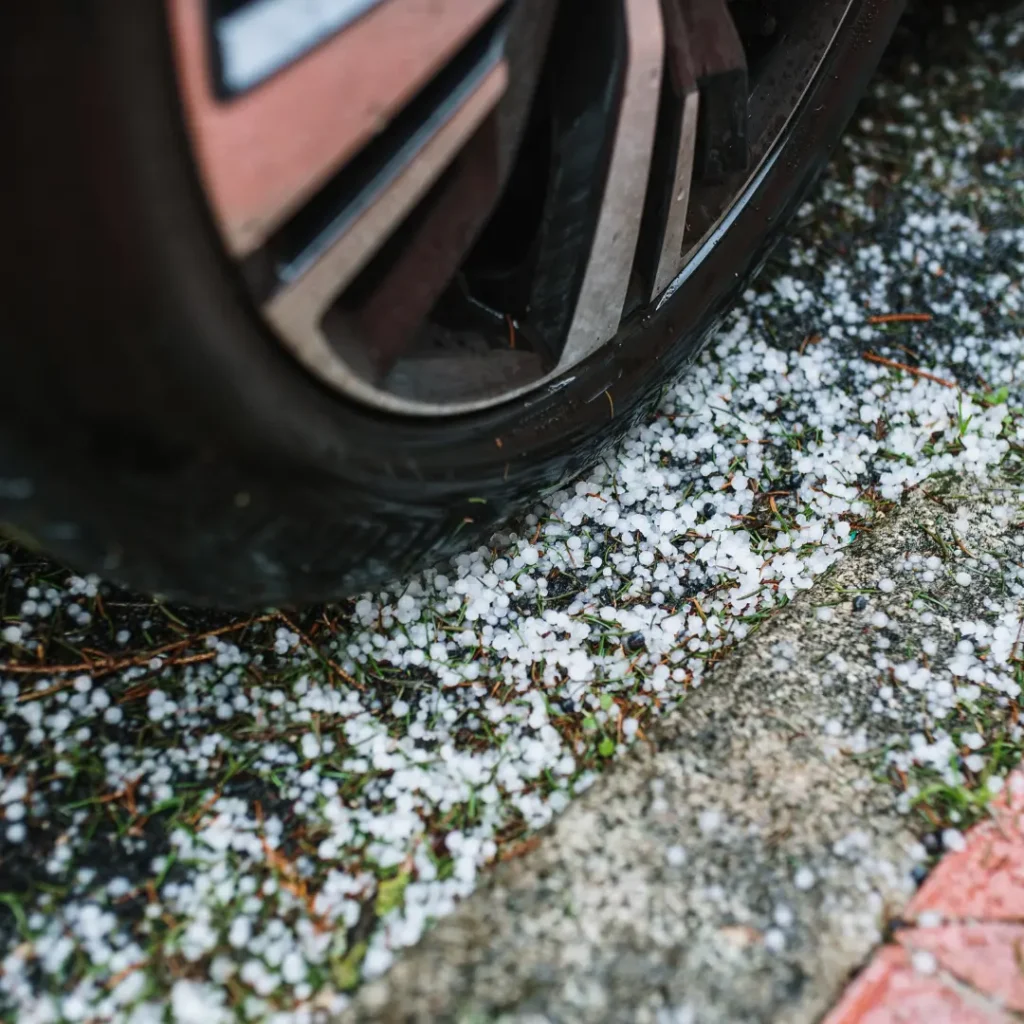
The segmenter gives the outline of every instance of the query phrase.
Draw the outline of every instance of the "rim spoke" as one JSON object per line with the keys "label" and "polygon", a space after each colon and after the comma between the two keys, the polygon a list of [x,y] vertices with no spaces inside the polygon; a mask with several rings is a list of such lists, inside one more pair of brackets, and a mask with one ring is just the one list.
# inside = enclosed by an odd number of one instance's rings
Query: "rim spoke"
{"label": "rim spoke", "polygon": [[488,73],[476,89],[425,144],[413,160],[312,264],[264,305],[264,313],[300,357],[315,370],[347,385],[350,377],[338,365],[337,355],[322,331],[321,321],[336,298],[366,265],[389,235],[406,217],[451,163],[455,156],[494,109],[505,89],[507,72],[504,61]]}
{"label": "rim spoke", "polygon": [[354,314],[358,333],[369,348],[370,359],[377,374],[383,376],[414,341],[419,327],[452,278],[495,204],[499,192],[497,127],[493,116],[486,121],[457,156],[432,195],[427,209],[412,230],[402,232],[402,250]]}
{"label": "rim spoke", "polygon": [[637,269],[642,280],[648,283],[648,298],[653,299],[669,285],[681,268],[696,150],[700,96],[695,65],[679,0],[662,0],[666,46],[666,62],[648,195],[638,248]]}
{"label": "rim spoke", "polygon": [[[812,19],[798,18],[786,25],[783,44],[778,46],[776,54],[763,63],[749,83],[747,130],[748,163],[753,168],[765,159],[800,102],[852,6],[852,0],[814,0]],[[696,183],[691,195],[686,245],[695,246],[709,232],[735,199],[743,183],[739,176],[731,176],[722,181]]]}
{"label": "rim spoke", "polygon": [[747,119],[748,83],[746,55],[726,0],[684,0],[682,11],[690,41],[701,96],[695,174],[698,180],[717,181],[731,173],[746,170],[748,165]]}
{"label": "rim spoke", "polygon": [[615,121],[614,140],[592,243],[561,359],[563,363],[578,360],[598,347],[617,331],[625,304],[644,205],[658,110],[658,103],[664,57],[664,34],[659,0],[624,0],[627,51],[625,73]]}
{"label": "rim spoke", "polygon": [[[184,103],[203,179],[229,248],[238,256],[249,253],[315,193],[346,161],[365,145],[500,7],[500,0],[384,0],[309,52],[241,95],[222,99],[210,70],[214,65],[204,0],[170,0],[169,8]],[[232,72],[239,82],[256,73],[243,67]]]}
{"label": "rim spoke", "polygon": [[[380,0],[319,0],[315,3],[297,3],[293,0],[245,0],[239,5],[238,0],[210,0],[214,20],[213,31],[217,64],[225,91],[233,93],[245,91],[260,83],[384,1]],[[227,13],[218,15],[218,9],[227,5]]]}

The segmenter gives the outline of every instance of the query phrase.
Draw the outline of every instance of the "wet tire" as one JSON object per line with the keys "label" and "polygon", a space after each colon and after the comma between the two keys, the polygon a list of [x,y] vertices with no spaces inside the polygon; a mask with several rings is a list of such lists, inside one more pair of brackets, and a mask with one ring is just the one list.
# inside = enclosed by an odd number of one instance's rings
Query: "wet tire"
{"label": "wet tire", "polygon": [[695,256],[671,297],[562,378],[487,411],[443,418],[419,418],[375,412],[328,389],[288,355],[259,318],[221,244],[190,157],[160,5],[76,2],[15,5],[3,16],[3,127],[8,144],[0,193],[5,231],[0,330],[4,399],[0,406],[0,517],[8,534],[70,563],[136,588],[191,602],[238,607],[326,600],[375,586],[482,540],[549,488],[586,468],[616,442],[684,369],[767,254],[827,158],[894,29],[900,2],[855,0],[772,153]]}

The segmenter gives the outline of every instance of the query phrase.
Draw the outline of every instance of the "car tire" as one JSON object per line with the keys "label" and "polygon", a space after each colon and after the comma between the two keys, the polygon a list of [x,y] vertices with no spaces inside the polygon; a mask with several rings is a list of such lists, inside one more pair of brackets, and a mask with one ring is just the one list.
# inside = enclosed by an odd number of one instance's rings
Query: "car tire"
{"label": "car tire", "polygon": [[619,441],[694,357],[768,252],[828,157],[895,27],[902,4],[888,0],[852,0],[814,74],[767,153],[687,264],[671,294],[633,319],[615,338],[556,380],[487,409],[438,417],[391,414],[337,394],[286,351],[261,317],[224,246],[191,153],[163,10],[157,3],[54,2],[12,6],[3,16],[3,120],[8,147],[0,193],[6,237],[0,340],[6,387],[0,411],[0,519],[10,537],[130,587],[191,603],[238,607],[299,604],[354,594],[479,543],[550,488],[578,474]]}

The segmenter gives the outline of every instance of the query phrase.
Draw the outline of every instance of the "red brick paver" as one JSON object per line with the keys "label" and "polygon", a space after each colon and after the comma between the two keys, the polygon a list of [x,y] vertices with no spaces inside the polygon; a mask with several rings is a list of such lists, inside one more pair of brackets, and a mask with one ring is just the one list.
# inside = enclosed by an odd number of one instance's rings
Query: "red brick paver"
{"label": "red brick paver", "polygon": [[1001,923],[966,924],[958,922],[933,928],[916,928],[898,934],[899,943],[908,951],[923,951],[934,955],[938,968],[980,992],[988,993],[1007,1008],[1018,1011],[1024,1010],[1024,974],[1021,969],[1024,950],[1024,925]]}
{"label": "red brick paver", "polygon": [[924,974],[915,969],[906,950],[893,946],[884,948],[850,988],[839,1005],[826,1019],[826,1024],[1013,1024],[1013,1018],[989,1007],[948,983],[937,974]]}
{"label": "red brick paver", "polygon": [[991,805],[993,818],[968,832],[966,848],[943,858],[907,908],[906,919],[911,926],[898,931],[894,944],[883,947],[850,986],[823,1024],[1009,1024],[1024,1013],[1024,771],[1016,772],[1003,793]]}
{"label": "red brick paver", "polygon": [[926,911],[938,912],[947,918],[970,918],[978,920],[1024,920],[1024,772],[1014,774],[1006,788],[990,805],[995,818],[970,830],[966,849],[945,856],[911,902],[907,916],[915,917]]}

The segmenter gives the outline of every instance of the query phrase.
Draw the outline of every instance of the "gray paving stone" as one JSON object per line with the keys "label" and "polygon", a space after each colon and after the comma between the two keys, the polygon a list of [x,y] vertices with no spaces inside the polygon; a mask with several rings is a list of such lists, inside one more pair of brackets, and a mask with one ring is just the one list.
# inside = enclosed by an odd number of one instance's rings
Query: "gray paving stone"
{"label": "gray paving stone", "polygon": [[[557,820],[534,852],[499,867],[481,889],[379,980],[364,987],[341,1021],[623,1022],[642,1024],[801,1024],[819,1019],[910,897],[921,847],[871,751],[854,754],[847,738],[859,730],[872,747],[894,728],[871,710],[881,681],[873,657],[878,629],[870,617],[884,608],[890,644],[918,646],[925,635],[955,646],[953,623],[973,616],[999,584],[997,574],[969,588],[955,583],[957,565],[968,556],[953,546],[935,590],[946,610],[925,627],[912,607],[917,589],[914,574],[889,571],[896,562],[949,530],[959,508],[965,549],[1006,554],[1015,528],[995,507],[1019,499],[960,482],[945,498],[929,483],[883,519],[830,574],[781,612],[716,669],[711,679]],[[874,592],[867,608],[855,607],[853,591],[873,590],[880,577],[893,576],[892,593]],[[831,620],[819,619],[821,605],[833,605]]]}

